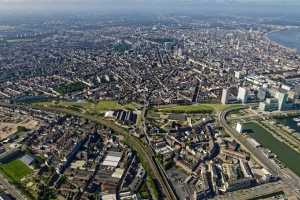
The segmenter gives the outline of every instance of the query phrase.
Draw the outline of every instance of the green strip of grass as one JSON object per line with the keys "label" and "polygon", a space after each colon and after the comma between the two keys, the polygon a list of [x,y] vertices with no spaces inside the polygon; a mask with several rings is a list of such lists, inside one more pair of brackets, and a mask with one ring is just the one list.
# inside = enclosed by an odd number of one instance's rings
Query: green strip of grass
{"label": "green strip of grass", "polygon": [[202,104],[197,104],[193,105],[180,105],[172,107],[168,107],[160,109],[159,110],[160,112],[169,113],[212,113],[214,110],[215,109],[211,106],[206,105]]}
{"label": "green strip of grass", "polygon": [[34,106],[53,107],[70,109],[77,112],[83,112],[81,111],[87,112],[93,114],[93,113],[97,113],[104,112],[110,110],[124,109],[129,110],[135,110],[138,106],[137,104],[133,103],[122,105],[115,101],[111,100],[102,100],[98,102],[86,101],[79,102],[65,101],[59,101],[43,102],[39,102],[33,103]]}
{"label": "green strip of grass", "polygon": [[113,110],[122,109],[122,106],[118,103],[114,101],[102,100],[104,101],[99,101],[96,105],[96,111],[100,111]]}
{"label": "green strip of grass", "polygon": [[193,104],[191,105],[184,105],[166,106],[159,109],[158,110],[159,112],[168,113],[211,113],[217,111],[221,111],[226,109],[229,108],[239,107],[241,105],[234,104],[236,105],[232,105],[214,104]]}

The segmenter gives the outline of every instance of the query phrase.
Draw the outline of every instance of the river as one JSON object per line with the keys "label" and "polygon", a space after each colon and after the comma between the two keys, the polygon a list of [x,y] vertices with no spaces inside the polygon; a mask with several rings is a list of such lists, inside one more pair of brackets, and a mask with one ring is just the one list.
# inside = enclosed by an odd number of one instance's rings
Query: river
{"label": "river", "polygon": [[299,168],[300,160],[300,154],[294,150],[292,149],[287,145],[279,141],[275,138],[265,129],[261,126],[256,123],[252,122],[250,122],[246,124],[245,125],[246,128],[252,130],[248,134],[265,147],[269,149],[278,156],[278,159],[282,162],[295,173],[299,176],[300,176],[300,166]]}

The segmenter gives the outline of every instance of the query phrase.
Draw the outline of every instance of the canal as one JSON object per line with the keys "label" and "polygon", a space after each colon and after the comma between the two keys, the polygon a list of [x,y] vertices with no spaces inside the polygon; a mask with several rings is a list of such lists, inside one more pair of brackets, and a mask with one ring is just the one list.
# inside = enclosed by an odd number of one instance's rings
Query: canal
{"label": "canal", "polygon": [[295,151],[292,149],[287,145],[279,141],[275,138],[273,137],[271,133],[267,131],[267,130],[258,124],[254,122],[250,122],[245,124],[245,127],[250,130],[248,134],[256,140],[265,147],[269,149],[278,156],[278,159],[299,176],[300,176],[300,154]]}

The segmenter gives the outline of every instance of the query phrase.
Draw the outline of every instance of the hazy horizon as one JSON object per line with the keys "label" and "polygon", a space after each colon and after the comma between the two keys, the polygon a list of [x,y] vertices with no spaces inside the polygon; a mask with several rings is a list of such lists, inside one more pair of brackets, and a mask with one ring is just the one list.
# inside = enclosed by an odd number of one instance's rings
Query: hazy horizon
{"label": "hazy horizon", "polygon": [[4,0],[0,0],[0,15],[5,16],[16,16],[32,14],[51,14],[58,13],[67,14],[71,12],[84,13],[115,14],[124,13],[136,13],[134,12],[157,14],[167,14],[171,13],[180,14],[192,14],[215,15],[228,15],[276,17],[296,16],[296,18],[300,18],[300,1],[294,0],[289,0],[285,1],[281,0],[83,0]]}

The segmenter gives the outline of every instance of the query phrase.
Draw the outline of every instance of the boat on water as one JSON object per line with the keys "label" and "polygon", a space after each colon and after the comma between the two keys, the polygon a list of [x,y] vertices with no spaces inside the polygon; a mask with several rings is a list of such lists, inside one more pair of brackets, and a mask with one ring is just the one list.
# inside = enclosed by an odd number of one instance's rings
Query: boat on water
{"label": "boat on water", "polygon": [[300,122],[299,123],[298,121],[297,126],[300,126]]}

